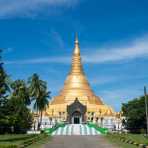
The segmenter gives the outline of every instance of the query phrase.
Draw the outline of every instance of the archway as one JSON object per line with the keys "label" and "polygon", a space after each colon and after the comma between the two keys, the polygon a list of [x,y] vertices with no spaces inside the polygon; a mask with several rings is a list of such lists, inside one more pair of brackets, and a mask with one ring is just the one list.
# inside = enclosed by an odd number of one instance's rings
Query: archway
{"label": "archway", "polygon": [[76,98],[74,102],[71,104],[67,106],[67,112],[68,114],[67,119],[68,123],[73,124],[78,124],[85,123],[86,119],[85,116],[86,110],[86,106],[80,103],[78,99]]}
{"label": "archway", "polygon": [[71,121],[72,119],[71,123],[74,124],[78,124],[82,123],[82,116],[80,112],[79,111],[75,111],[72,115]]}

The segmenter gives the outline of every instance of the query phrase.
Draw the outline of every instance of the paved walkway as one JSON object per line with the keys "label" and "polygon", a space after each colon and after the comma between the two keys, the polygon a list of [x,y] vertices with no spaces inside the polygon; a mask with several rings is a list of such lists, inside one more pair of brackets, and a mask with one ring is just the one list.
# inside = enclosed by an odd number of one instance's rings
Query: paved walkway
{"label": "paved walkway", "polygon": [[77,136],[74,135],[70,136],[53,136],[50,142],[43,147],[46,148],[119,148],[111,144],[102,137],[104,136]]}

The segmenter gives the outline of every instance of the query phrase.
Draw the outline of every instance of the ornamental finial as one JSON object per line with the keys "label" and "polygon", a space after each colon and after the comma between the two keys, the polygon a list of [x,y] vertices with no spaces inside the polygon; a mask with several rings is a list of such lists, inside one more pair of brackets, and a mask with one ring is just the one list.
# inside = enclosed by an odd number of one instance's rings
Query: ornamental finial
{"label": "ornamental finial", "polygon": [[78,33],[76,31],[75,36],[75,44],[79,44],[78,37]]}
{"label": "ornamental finial", "polygon": [[74,54],[80,54],[80,51],[78,38],[78,34],[76,32],[75,37],[75,41]]}

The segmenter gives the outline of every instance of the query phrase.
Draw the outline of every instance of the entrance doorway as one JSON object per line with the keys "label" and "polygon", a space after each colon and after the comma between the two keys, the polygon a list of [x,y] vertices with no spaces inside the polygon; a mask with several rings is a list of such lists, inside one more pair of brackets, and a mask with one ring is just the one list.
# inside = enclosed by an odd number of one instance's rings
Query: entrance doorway
{"label": "entrance doorway", "polygon": [[80,124],[82,121],[81,117],[81,113],[77,111],[75,111],[72,115],[72,124]]}
{"label": "entrance doorway", "polygon": [[71,104],[67,106],[67,111],[68,115],[67,118],[67,122],[71,124],[78,124],[85,123],[86,119],[85,116],[86,110],[86,106],[80,103],[77,97],[74,102]]}
{"label": "entrance doorway", "polygon": [[80,124],[80,117],[74,117],[74,124]]}

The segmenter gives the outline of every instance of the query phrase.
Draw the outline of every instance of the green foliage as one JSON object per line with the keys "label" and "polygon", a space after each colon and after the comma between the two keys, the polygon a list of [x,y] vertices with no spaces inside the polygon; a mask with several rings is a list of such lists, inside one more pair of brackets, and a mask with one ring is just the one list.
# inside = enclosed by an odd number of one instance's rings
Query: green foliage
{"label": "green foliage", "polygon": [[[3,62],[1,60],[1,54],[0,57],[0,107],[2,107],[6,102],[6,98],[8,90],[9,92],[9,87],[7,83],[7,79],[8,77],[3,67]],[[0,55],[2,51],[3,50],[0,50]]]}
{"label": "green foliage", "polygon": [[9,97],[9,98],[5,104],[3,106],[2,113],[3,117],[1,119],[0,117],[0,122],[2,126],[1,127],[1,132],[8,132],[23,133],[28,129],[31,127],[32,123],[32,115],[27,107],[28,104],[30,104],[29,91],[28,93],[27,88],[24,81],[22,80],[16,80],[18,81],[14,81],[11,85],[11,88],[12,92]]}
{"label": "green foliage", "polygon": [[[32,115],[27,107],[30,103],[30,98],[28,89],[26,85],[25,81],[21,80],[17,80],[13,82],[10,84],[7,83],[8,77],[4,70],[2,61],[0,64],[0,133],[2,133],[9,132],[7,133],[13,132],[17,133],[24,132],[31,127],[32,121]],[[11,89],[11,93],[10,91]]]}
{"label": "green foliage", "polygon": [[124,123],[125,127],[132,132],[139,132],[143,130],[141,129],[146,129],[146,123],[145,108],[145,98],[143,97],[139,97],[141,98],[135,99],[134,100],[127,102],[129,103],[122,104],[123,117],[124,115],[126,118],[123,123]]}
{"label": "green foliage", "polygon": [[41,80],[37,74],[33,74],[33,75],[29,80],[27,84],[24,80],[16,80],[10,83],[8,83],[8,76],[5,71],[3,67],[3,63],[1,61],[1,55],[0,57],[0,133],[7,133],[5,132],[12,133],[23,133],[31,127],[33,118],[32,114],[28,108],[31,103],[31,101],[35,102],[34,107],[40,115],[40,121],[38,125],[40,125],[42,121],[42,114],[43,112],[46,108],[48,104],[48,98],[50,98],[50,92],[47,91],[47,85],[45,81]]}
{"label": "green foliage", "polygon": [[47,85],[45,81],[40,80],[39,76],[37,74],[33,74],[31,78],[30,76],[28,83],[30,84],[29,89],[30,95],[35,102],[34,104],[34,108],[40,115],[40,120],[38,124],[38,127],[39,129],[42,121],[42,114],[44,110],[45,110],[48,105],[48,98],[50,98],[50,92],[47,91]]}
{"label": "green foliage", "polygon": [[21,101],[18,100],[20,99],[15,98],[11,98],[8,103],[7,107],[9,110],[7,112],[9,124],[8,125],[14,128],[15,133],[25,133],[27,129],[28,130],[31,127],[32,123],[32,114],[31,114],[29,109],[24,105],[23,105]]}
{"label": "green foliage", "polygon": [[8,85],[7,87],[6,80],[7,76],[3,68],[3,66],[1,62],[0,65],[0,98],[1,98],[5,95],[7,90],[8,90]]}
{"label": "green foliage", "polygon": [[11,85],[11,89],[12,87],[13,92],[11,97],[19,101],[20,104],[25,105],[30,105],[31,102],[29,94],[29,91],[24,80],[18,80],[14,81]]}

